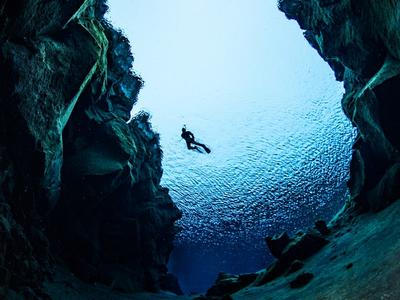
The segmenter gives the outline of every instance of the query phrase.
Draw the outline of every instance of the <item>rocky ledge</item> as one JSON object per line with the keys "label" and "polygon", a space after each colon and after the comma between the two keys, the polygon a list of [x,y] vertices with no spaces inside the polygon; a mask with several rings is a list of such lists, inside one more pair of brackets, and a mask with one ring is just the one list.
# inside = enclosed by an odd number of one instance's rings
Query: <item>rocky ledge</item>
{"label": "rocky ledge", "polygon": [[162,153],[158,135],[152,131],[147,115],[142,114],[128,124],[130,113],[143,82],[131,70],[133,59],[127,39],[106,22],[103,16],[107,8],[104,0],[45,1],[41,0],[0,1],[0,279],[0,298],[47,298],[42,282],[52,280],[57,269],[67,270],[85,282],[103,284],[120,291],[157,291],[170,284],[166,266],[176,230],[174,223],[181,215],[169,196],[167,189],[160,186]]}

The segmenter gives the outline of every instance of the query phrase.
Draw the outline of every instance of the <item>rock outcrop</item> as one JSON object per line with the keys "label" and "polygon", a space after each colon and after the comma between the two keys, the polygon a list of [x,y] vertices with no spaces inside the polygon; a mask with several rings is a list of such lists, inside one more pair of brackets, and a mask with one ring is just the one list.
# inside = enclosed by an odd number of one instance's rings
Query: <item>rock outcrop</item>
{"label": "rock outcrop", "polygon": [[40,0],[0,2],[0,150],[0,294],[13,293],[40,295],[40,286],[60,261],[78,277],[89,282],[100,282],[124,291],[159,290],[167,272],[166,265],[176,229],[174,223],[181,215],[168,194],[168,190],[160,186],[162,152],[160,148],[158,135],[152,131],[147,115],[141,115],[128,124],[130,113],[143,82],[131,70],[133,59],[127,39],[104,20],[103,16],[107,9],[105,1],[98,0],[46,1]]}
{"label": "rock outcrop", "polygon": [[400,153],[400,120],[397,115],[399,109],[398,92],[400,80],[400,34],[398,28],[400,17],[400,0],[377,0],[279,0],[279,7],[289,19],[295,19],[304,31],[304,36],[333,69],[338,80],[343,81],[346,92],[342,101],[343,110],[347,116],[358,129],[358,137],[354,147],[349,185],[352,204],[363,210],[380,210],[400,197]]}
{"label": "rock outcrop", "polygon": [[257,274],[249,274],[233,275],[221,272],[218,276],[213,286],[208,289],[206,296],[210,299],[220,299],[224,297],[228,297],[229,295],[234,293],[244,288],[254,282],[257,278]]}
{"label": "rock outcrop", "polygon": [[[260,275],[255,282],[255,285],[263,285],[286,273],[293,273],[294,270],[299,270],[299,263],[313,255],[329,243],[329,241],[323,237],[320,233],[315,230],[310,230],[309,232],[305,233],[300,232],[290,239],[286,239],[287,235],[286,233],[276,238],[267,238],[267,244],[269,245],[271,253],[278,259],[268,267],[265,272]],[[282,247],[277,252],[274,246],[275,242],[274,241],[281,244]],[[282,243],[283,239],[287,243]]]}

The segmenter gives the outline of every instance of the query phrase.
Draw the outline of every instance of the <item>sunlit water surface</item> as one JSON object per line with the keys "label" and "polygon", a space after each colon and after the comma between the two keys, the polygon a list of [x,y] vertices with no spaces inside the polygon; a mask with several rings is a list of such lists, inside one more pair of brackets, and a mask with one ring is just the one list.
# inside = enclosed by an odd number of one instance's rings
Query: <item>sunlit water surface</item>
{"label": "sunlit water surface", "polygon": [[[112,0],[110,17],[115,24],[123,28],[131,41],[136,59],[134,66],[147,82],[135,111],[142,109],[151,112],[153,126],[160,134],[164,157],[164,173],[162,184],[169,188],[171,196],[183,213],[183,218],[178,222],[182,229],[176,239],[169,269],[178,276],[185,292],[200,292],[209,287],[219,271],[234,273],[253,272],[264,267],[271,259],[266,249],[264,237],[284,231],[294,232],[312,225],[316,219],[328,219],[338,211],[344,200],[354,132],[341,111],[340,100],[343,92],[329,68],[305,41],[296,25],[288,21],[277,10],[273,1],[255,0],[246,6],[247,1],[178,1],[147,0],[143,1]],[[185,143],[180,137],[180,129],[183,124],[213,150],[209,155],[187,150]]]}
{"label": "sunlit water surface", "polygon": [[[171,196],[183,212],[183,217],[179,224],[183,228],[176,241],[176,249],[172,257],[171,267],[181,278],[185,285],[205,287],[218,271],[237,273],[255,271],[265,266],[268,257],[264,241],[265,236],[285,231],[294,232],[312,225],[316,219],[328,219],[341,208],[345,196],[352,137],[351,125],[343,117],[340,106],[341,89],[334,85],[330,88],[321,90],[319,97],[296,99],[266,99],[231,101],[221,110],[213,109],[213,103],[206,104],[210,109],[206,115],[196,111],[191,112],[191,129],[205,143],[211,147],[212,153],[208,155],[186,150],[184,141],[179,140],[179,128],[160,127],[164,152],[164,171],[163,184],[169,188]],[[170,124],[179,124],[180,118],[171,116]]]}

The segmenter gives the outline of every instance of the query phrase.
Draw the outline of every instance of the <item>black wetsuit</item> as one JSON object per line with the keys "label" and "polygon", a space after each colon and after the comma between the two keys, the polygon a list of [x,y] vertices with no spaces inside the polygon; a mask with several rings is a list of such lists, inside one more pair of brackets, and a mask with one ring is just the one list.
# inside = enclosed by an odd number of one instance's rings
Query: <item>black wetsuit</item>
{"label": "black wetsuit", "polygon": [[194,143],[194,135],[189,131],[185,131],[183,132],[182,132],[181,136],[186,142],[188,150],[189,149],[194,149],[196,148],[190,145],[193,143]]}
{"label": "black wetsuit", "polygon": [[185,130],[187,131],[183,131],[181,135],[182,138],[185,139],[187,146],[187,148],[191,150],[194,149],[198,149],[196,148],[198,147],[190,145],[193,144],[201,147],[208,153],[210,153],[210,149],[203,144],[199,143],[194,140],[194,136],[192,132]]}

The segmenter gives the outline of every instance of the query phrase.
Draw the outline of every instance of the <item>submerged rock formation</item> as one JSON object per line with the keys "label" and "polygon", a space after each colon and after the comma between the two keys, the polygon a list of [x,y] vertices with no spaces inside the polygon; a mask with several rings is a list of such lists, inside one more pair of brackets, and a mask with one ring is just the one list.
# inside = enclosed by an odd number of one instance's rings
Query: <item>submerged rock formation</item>
{"label": "submerged rock formation", "polygon": [[174,224],[181,214],[168,195],[168,190],[160,186],[162,153],[160,148],[158,135],[152,131],[147,115],[141,115],[129,124],[130,110],[143,83],[131,70],[133,59],[127,39],[107,23],[103,16],[107,8],[103,0],[45,1],[41,0],[13,1],[4,0],[0,2],[0,144],[0,291],[1,297],[16,293],[40,297],[41,284],[61,262],[78,277],[89,282],[100,282],[124,291],[158,290],[167,273],[166,264],[172,248],[172,241],[176,230]]}

